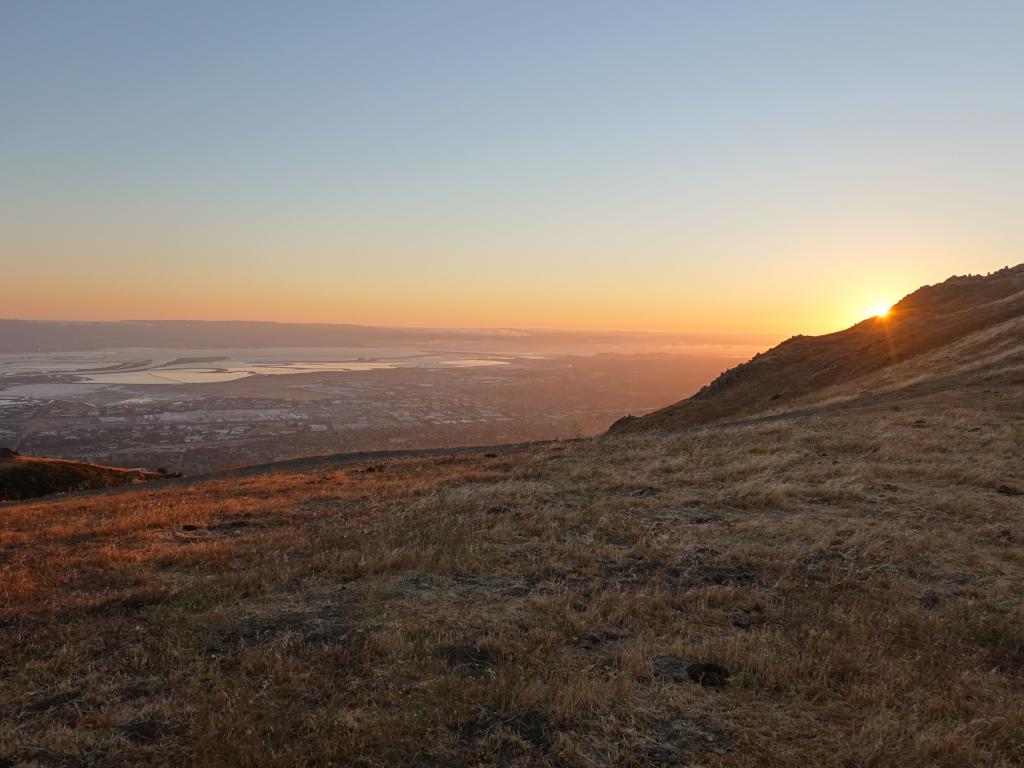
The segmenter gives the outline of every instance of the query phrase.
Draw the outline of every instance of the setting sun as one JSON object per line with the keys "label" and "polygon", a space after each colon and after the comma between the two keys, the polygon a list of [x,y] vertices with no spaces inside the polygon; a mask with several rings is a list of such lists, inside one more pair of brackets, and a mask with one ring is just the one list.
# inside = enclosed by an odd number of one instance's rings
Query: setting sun
{"label": "setting sun", "polygon": [[879,303],[870,308],[868,312],[869,317],[885,318],[889,315],[892,305],[887,303]]}

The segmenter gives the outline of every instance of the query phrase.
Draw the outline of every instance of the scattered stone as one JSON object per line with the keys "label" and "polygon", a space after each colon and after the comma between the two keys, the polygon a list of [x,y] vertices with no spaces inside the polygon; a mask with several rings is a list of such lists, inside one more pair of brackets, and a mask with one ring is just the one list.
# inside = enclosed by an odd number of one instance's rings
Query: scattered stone
{"label": "scattered stone", "polygon": [[687,672],[690,680],[704,687],[720,687],[726,685],[727,681],[730,676],[729,671],[722,666],[714,663],[701,663],[689,665]]}
{"label": "scattered stone", "polygon": [[656,677],[668,679],[674,682],[681,682],[692,681],[703,687],[720,687],[725,685],[730,673],[723,666],[713,663],[705,663],[689,664],[677,656],[668,655],[654,658],[651,663],[652,674]]}
{"label": "scattered stone", "polygon": [[384,471],[384,465],[372,465],[358,471],[362,473],[378,473]]}
{"label": "scattered stone", "polygon": [[996,491],[1001,494],[1011,496],[1019,496],[1024,495],[1024,491],[1014,486],[1003,484],[997,487]]}
{"label": "scattered stone", "polygon": [[501,505],[496,505],[488,508],[486,511],[487,514],[498,515],[505,515],[510,514],[514,511],[510,507]]}
{"label": "scattered stone", "polygon": [[491,452],[489,452],[484,454],[485,459],[486,458],[497,458],[499,454]]}
{"label": "scattered stone", "polygon": [[688,672],[689,664],[678,657],[669,655],[655,657],[651,662],[651,669],[654,676],[660,678],[665,678],[675,682],[684,682],[689,679]]}
{"label": "scattered stone", "polygon": [[997,535],[997,537],[1000,541],[1009,542],[1013,541],[1013,535],[1012,531],[1008,529],[1005,529],[1000,531]]}
{"label": "scattered stone", "polygon": [[938,593],[932,590],[927,591],[919,597],[918,602],[922,607],[930,610],[938,606],[941,599]]}
{"label": "scattered stone", "polygon": [[717,516],[697,516],[699,517],[694,517],[689,520],[690,523],[696,525],[701,525],[715,523],[721,521],[721,518]]}
{"label": "scattered stone", "polygon": [[186,524],[181,526],[181,530],[190,532],[199,530],[200,526],[193,524]]}
{"label": "scattered stone", "polygon": [[752,623],[749,619],[743,618],[737,618],[733,620],[732,625],[740,629],[749,629],[752,627]]}

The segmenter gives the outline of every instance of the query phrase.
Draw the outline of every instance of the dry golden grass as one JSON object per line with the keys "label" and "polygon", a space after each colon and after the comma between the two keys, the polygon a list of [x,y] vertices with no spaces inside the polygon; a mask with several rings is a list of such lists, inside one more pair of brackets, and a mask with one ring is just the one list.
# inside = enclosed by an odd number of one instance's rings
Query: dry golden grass
{"label": "dry golden grass", "polygon": [[[1024,487],[1024,403],[1019,386],[990,394],[942,395],[900,406],[666,437],[628,437],[541,447],[515,454],[398,461],[370,473],[358,466],[203,482],[0,508],[0,765],[322,765],[795,766],[1015,766],[1024,763],[1024,525],[1024,498],[996,491],[1001,486]],[[666,657],[721,664],[732,673],[726,687],[706,687],[665,673]]]}

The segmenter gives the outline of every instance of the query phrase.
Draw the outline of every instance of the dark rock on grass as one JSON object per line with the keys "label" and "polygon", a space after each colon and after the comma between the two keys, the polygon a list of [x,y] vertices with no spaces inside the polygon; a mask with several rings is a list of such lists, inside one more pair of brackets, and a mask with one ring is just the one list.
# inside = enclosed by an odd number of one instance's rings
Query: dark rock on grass
{"label": "dark rock on grass", "polygon": [[194,524],[185,524],[181,526],[181,531],[191,532],[199,530],[202,527]]}
{"label": "dark rock on grass", "polygon": [[470,643],[443,645],[434,649],[433,657],[442,660],[451,667],[472,673],[478,674],[497,667],[505,661],[505,655],[499,651],[481,647]]}
{"label": "dark rock on grass", "polygon": [[689,665],[687,672],[690,680],[702,686],[709,687],[720,687],[726,685],[727,681],[730,676],[729,671],[722,666],[714,663],[701,663]]}
{"label": "dark rock on grass", "polygon": [[716,586],[751,584],[757,581],[759,574],[756,570],[744,567],[736,567],[724,566],[722,567],[710,567],[703,569],[700,573],[701,580],[705,585]]}
{"label": "dark rock on grass", "polygon": [[928,609],[933,609],[939,605],[941,598],[937,592],[930,590],[919,596],[918,602],[921,607]]}
{"label": "dark rock on grass", "polygon": [[215,532],[234,532],[253,525],[251,522],[244,520],[235,520],[229,522],[208,526],[208,530]]}
{"label": "dark rock on grass", "polygon": [[1014,538],[1012,531],[1008,529],[1005,529],[1000,531],[997,535],[997,539],[1001,541],[1008,542],[1012,542]]}
{"label": "dark rock on grass", "polygon": [[118,728],[131,741],[142,744],[153,743],[167,736],[176,734],[180,729],[178,726],[156,719],[148,717],[140,717],[127,722]]}
{"label": "dark rock on grass", "polygon": [[487,514],[498,515],[505,515],[510,514],[514,511],[510,507],[501,505],[496,505],[490,507],[486,510]]}
{"label": "dark rock on grass", "polygon": [[485,459],[486,458],[497,458],[499,454],[491,452],[489,452],[484,454]]}
{"label": "dark rock on grass", "polygon": [[669,655],[655,657],[651,662],[651,669],[654,677],[668,679],[674,682],[684,682],[688,680],[688,672],[689,664],[678,657]]}
{"label": "dark rock on grass", "polygon": [[997,492],[1004,495],[1013,496],[1020,496],[1024,495],[1024,490],[1008,484],[1001,484],[996,489]]}
{"label": "dark rock on grass", "polygon": [[698,516],[690,519],[689,522],[694,525],[702,525],[720,522],[721,518],[717,516]]}
{"label": "dark rock on grass", "polygon": [[704,687],[717,687],[724,686],[730,674],[723,666],[713,663],[702,663],[690,664],[675,656],[668,655],[654,658],[651,663],[652,672],[655,677],[678,682],[692,681]]}
{"label": "dark rock on grass", "polygon": [[513,732],[521,739],[543,753],[549,751],[554,742],[554,731],[546,714],[537,710],[528,710],[518,713],[501,713],[485,710],[451,727],[462,744],[470,744],[480,741],[499,729],[505,729]]}

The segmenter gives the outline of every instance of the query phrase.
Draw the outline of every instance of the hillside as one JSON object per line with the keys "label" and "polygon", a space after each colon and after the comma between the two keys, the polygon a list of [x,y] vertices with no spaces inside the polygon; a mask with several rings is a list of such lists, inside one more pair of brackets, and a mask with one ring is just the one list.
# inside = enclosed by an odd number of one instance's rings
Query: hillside
{"label": "hillside", "polygon": [[[897,373],[886,391],[912,385],[921,391],[925,380],[970,372],[980,375],[988,363],[1004,364],[1003,353],[1024,363],[1024,264],[983,276],[953,277],[940,284],[923,287],[898,302],[886,316],[870,318],[844,331],[819,337],[797,336],[725,373],[688,399],[640,418],[625,417],[610,428],[613,433],[678,430],[700,425],[783,412],[807,407],[856,390],[856,397],[869,398],[879,394],[878,379],[888,369],[931,354],[915,377]],[[956,365],[936,365],[936,357],[951,356]],[[939,384],[940,388],[951,386],[951,381]]]}
{"label": "hillside", "polygon": [[0,501],[26,499],[52,494],[119,486],[165,478],[165,474],[137,469],[128,469],[98,465],[85,462],[24,456],[6,449],[0,449]]}
{"label": "hillside", "polygon": [[[822,339],[788,342],[717,389],[749,394],[749,412],[733,393],[695,429],[410,457],[336,456],[0,508],[0,765],[433,766],[697,766],[735,768],[1020,766],[1024,761],[1024,369],[1021,359],[1018,271],[949,282],[905,298],[888,327],[895,352],[879,353],[877,322]],[[764,401],[751,381],[792,382],[776,401]]]}

